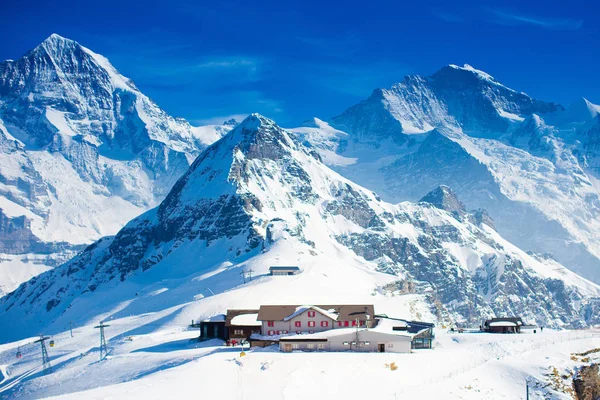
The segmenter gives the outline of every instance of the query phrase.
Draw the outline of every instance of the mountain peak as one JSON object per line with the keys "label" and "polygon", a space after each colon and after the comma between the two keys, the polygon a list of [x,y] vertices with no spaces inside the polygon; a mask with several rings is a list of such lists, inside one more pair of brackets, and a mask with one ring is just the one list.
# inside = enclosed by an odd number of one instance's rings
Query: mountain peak
{"label": "mountain peak", "polygon": [[568,107],[566,111],[566,119],[573,121],[587,121],[593,119],[600,114],[600,106],[592,103],[584,97],[580,97]]}
{"label": "mountain peak", "polygon": [[462,212],[466,211],[464,204],[460,201],[454,192],[449,186],[441,185],[436,188],[430,192],[419,201],[422,202],[426,202],[431,204],[438,208],[451,212]]}
{"label": "mountain peak", "polygon": [[468,64],[465,64],[461,67],[457,65],[453,64],[449,64],[447,67],[458,70],[467,71],[483,79],[494,82],[498,82],[489,74],[481,70],[479,70],[475,68]]}
{"label": "mountain peak", "polygon": [[53,33],[32,50],[35,52],[44,51],[50,55],[56,55],[59,53],[67,51],[72,51],[76,48],[81,46],[78,43],[70,39],[61,36],[55,33]]}

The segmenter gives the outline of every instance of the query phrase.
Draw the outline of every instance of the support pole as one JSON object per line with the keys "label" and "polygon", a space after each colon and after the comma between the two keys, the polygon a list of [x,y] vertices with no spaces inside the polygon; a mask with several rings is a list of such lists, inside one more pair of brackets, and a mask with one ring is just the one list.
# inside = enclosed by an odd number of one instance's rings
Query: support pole
{"label": "support pole", "polygon": [[107,346],[105,338],[104,328],[111,326],[106,324],[105,323],[101,321],[100,325],[93,327],[100,330],[100,360],[102,360],[108,353]]}
{"label": "support pole", "polygon": [[52,372],[52,368],[45,343],[46,340],[51,339],[48,337],[40,334],[40,338],[33,343],[35,343],[39,342],[41,346],[41,348],[43,367],[44,373],[50,373]]}

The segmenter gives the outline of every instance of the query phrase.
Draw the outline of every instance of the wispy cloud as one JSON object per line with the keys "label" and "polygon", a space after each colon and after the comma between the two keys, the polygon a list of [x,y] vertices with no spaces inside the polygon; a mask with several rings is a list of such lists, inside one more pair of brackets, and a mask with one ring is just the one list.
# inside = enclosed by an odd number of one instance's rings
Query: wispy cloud
{"label": "wispy cloud", "polygon": [[552,18],[521,14],[523,13],[513,12],[497,9],[486,9],[492,16],[490,21],[495,23],[507,25],[528,25],[550,30],[577,30],[583,27],[583,20],[570,18]]}
{"label": "wispy cloud", "polygon": [[450,12],[444,10],[436,9],[431,9],[430,12],[436,17],[441,20],[445,22],[452,23],[460,23],[465,22],[465,19],[460,15]]}

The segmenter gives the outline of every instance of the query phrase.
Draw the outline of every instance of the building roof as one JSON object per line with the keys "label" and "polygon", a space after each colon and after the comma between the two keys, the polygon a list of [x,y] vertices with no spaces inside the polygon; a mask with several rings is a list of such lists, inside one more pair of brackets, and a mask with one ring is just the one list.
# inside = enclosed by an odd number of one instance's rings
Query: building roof
{"label": "building roof", "polygon": [[[366,320],[366,315],[369,315],[372,319],[374,316],[374,305],[315,305],[314,307],[325,310],[329,313],[337,314],[337,320],[347,321],[357,319]],[[309,307],[311,306],[288,305],[264,305],[260,307],[258,318],[259,321],[284,321],[288,317],[296,312],[299,307]]]}
{"label": "building roof", "polygon": [[[256,314],[260,311],[259,310],[253,309],[228,309],[225,321],[225,326],[241,326],[239,325],[232,325],[231,323],[232,319],[236,317],[237,316],[247,314]],[[254,325],[248,325],[251,326],[256,326]]]}
{"label": "building roof", "polygon": [[284,270],[299,270],[299,267],[297,266],[272,266],[268,269],[271,270],[275,271]]}
{"label": "building roof", "polygon": [[329,310],[325,310],[316,306],[312,306],[307,305],[303,306],[298,306],[294,312],[283,319],[284,321],[288,321],[299,315],[300,315],[309,310],[313,310],[320,313],[325,316],[335,321],[338,317],[338,314],[333,309]]}
{"label": "building roof", "polygon": [[498,318],[493,318],[485,321],[485,325],[488,325],[495,322],[511,322],[515,323],[519,325],[523,325],[522,319],[519,317],[496,317]]}
{"label": "building roof", "polygon": [[518,324],[514,322],[508,321],[498,321],[494,322],[490,322],[489,325],[491,327],[516,327]]}
{"label": "building roof", "polygon": [[405,330],[410,333],[416,334],[426,329],[432,328],[436,327],[434,323],[425,322],[421,321],[413,321],[404,319],[388,317],[388,316],[384,314],[382,315],[376,315],[376,318],[380,321],[385,320],[389,320],[394,322],[396,328],[401,327],[406,328]]}
{"label": "building roof", "polygon": [[225,322],[226,318],[226,315],[224,314],[220,314],[213,316],[203,320],[202,322]]}
{"label": "building roof", "polygon": [[251,314],[241,314],[236,316],[231,319],[230,324],[232,326],[261,326],[262,324],[261,322],[257,320],[258,313],[253,313]]}

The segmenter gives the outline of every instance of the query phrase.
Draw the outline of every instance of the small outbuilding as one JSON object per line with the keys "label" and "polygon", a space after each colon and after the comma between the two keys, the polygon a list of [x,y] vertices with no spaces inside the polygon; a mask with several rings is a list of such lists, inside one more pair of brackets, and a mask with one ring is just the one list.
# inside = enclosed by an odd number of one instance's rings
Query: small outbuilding
{"label": "small outbuilding", "polygon": [[223,314],[219,314],[212,317],[203,320],[199,322],[192,322],[191,327],[200,329],[200,333],[199,340],[202,341],[213,339],[217,339],[226,340],[227,334],[226,335],[225,322],[226,316]]}
{"label": "small outbuilding", "polygon": [[485,321],[482,326],[482,330],[486,332],[493,333],[520,333],[523,325],[523,320],[519,317],[503,317],[501,318],[493,318]]}
{"label": "small outbuilding", "polygon": [[270,266],[269,271],[270,275],[275,276],[294,275],[299,273],[300,271],[299,267],[295,266]]}

